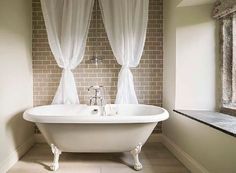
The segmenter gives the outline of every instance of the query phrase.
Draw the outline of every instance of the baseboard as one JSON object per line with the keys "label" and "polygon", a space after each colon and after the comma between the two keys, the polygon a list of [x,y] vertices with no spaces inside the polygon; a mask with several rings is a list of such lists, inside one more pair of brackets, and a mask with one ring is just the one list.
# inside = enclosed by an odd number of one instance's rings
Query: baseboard
{"label": "baseboard", "polygon": [[0,173],[4,173],[8,171],[24,154],[34,145],[35,141],[34,135],[33,137],[32,137],[28,140],[18,147],[6,157],[6,159],[1,162],[0,165]]}
{"label": "baseboard", "polygon": [[187,167],[192,173],[209,173],[209,171],[200,164],[188,154],[184,151],[172,141],[166,136],[162,134],[161,136],[161,140],[163,144],[164,145]]}

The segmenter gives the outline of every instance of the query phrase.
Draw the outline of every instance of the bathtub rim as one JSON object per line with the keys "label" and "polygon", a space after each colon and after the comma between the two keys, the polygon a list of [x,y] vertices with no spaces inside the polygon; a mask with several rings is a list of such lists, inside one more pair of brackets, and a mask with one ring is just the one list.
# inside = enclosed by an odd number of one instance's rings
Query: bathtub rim
{"label": "bathtub rim", "polygon": [[[85,115],[86,116],[81,116],[69,115],[61,116],[51,115],[53,116],[48,115],[32,114],[32,109],[41,107],[50,106],[55,106],[53,105],[47,105],[34,107],[26,110],[23,114],[23,118],[28,121],[36,123],[46,123],[51,124],[55,123],[60,124],[118,124],[139,123],[151,123],[163,121],[169,118],[169,113],[164,108],[156,106],[151,105],[139,104],[139,105],[151,107],[155,107],[155,109],[160,109],[164,112],[157,114],[153,115],[125,116],[119,116],[119,117],[115,115],[113,116],[105,116],[93,115],[89,116]],[[134,104],[126,104],[129,105],[136,105]]]}

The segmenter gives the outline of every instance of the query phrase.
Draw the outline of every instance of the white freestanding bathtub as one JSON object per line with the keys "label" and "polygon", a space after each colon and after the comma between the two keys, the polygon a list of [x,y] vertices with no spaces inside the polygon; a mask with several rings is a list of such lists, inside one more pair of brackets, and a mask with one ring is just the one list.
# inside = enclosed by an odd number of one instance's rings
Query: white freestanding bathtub
{"label": "white freestanding bathtub", "polygon": [[166,120],[169,116],[168,112],[162,108],[154,106],[137,104],[137,105],[122,104],[120,105],[106,105],[106,116],[101,116],[101,107],[97,106],[77,105],[53,105],[41,106],[29,109],[24,112],[24,119],[36,123],[36,124],[44,136],[51,147],[54,155],[54,160],[51,167],[52,170],[57,170],[59,166],[59,155],[63,152],[125,152],[130,151],[134,158],[134,169],[139,170],[143,168],[137,157],[141,150],[142,144],[143,146],[159,121]]}

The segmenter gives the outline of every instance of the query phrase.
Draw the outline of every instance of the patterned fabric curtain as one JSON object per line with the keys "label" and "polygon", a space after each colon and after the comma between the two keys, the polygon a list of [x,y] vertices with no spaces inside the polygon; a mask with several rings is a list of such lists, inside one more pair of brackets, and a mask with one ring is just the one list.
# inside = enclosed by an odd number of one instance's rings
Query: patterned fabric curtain
{"label": "patterned fabric curtain", "polygon": [[233,39],[232,35],[233,31],[233,24],[232,15],[229,16],[225,17],[220,20],[221,28],[221,60],[222,84],[222,104],[224,105],[222,106],[231,104],[232,100],[233,86],[232,80],[233,78],[233,72],[232,68],[233,60]]}
{"label": "patterned fabric curtain", "polygon": [[220,20],[221,30],[221,44],[220,42],[221,48],[221,63],[222,83],[222,106],[225,108],[235,107],[236,103],[236,45],[236,13],[233,13],[221,18]]}
{"label": "patterned fabric curtain", "polygon": [[226,16],[235,12],[236,12],[236,0],[218,0],[215,4],[215,6],[213,12],[213,17],[218,19]]}
{"label": "patterned fabric curtain", "polygon": [[221,46],[221,72],[222,78],[221,76],[222,82],[222,108],[230,108],[235,107],[236,103],[236,0],[218,0],[215,5],[215,6],[213,10],[213,18],[219,20],[221,28],[220,44]]}

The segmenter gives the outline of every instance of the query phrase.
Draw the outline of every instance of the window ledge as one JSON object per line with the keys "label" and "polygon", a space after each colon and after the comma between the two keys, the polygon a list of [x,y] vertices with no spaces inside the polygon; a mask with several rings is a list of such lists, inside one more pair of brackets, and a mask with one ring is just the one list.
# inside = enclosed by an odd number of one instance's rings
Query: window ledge
{"label": "window ledge", "polygon": [[209,111],[205,111],[187,110],[175,110],[173,111],[179,114],[202,123],[218,130],[231,136],[236,137],[236,117],[233,117],[229,115],[217,112]]}
{"label": "window ledge", "polygon": [[219,112],[226,114],[231,115],[236,117],[236,111],[235,106],[231,106],[227,105],[229,106],[224,105],[221,109],[221,111]]}

